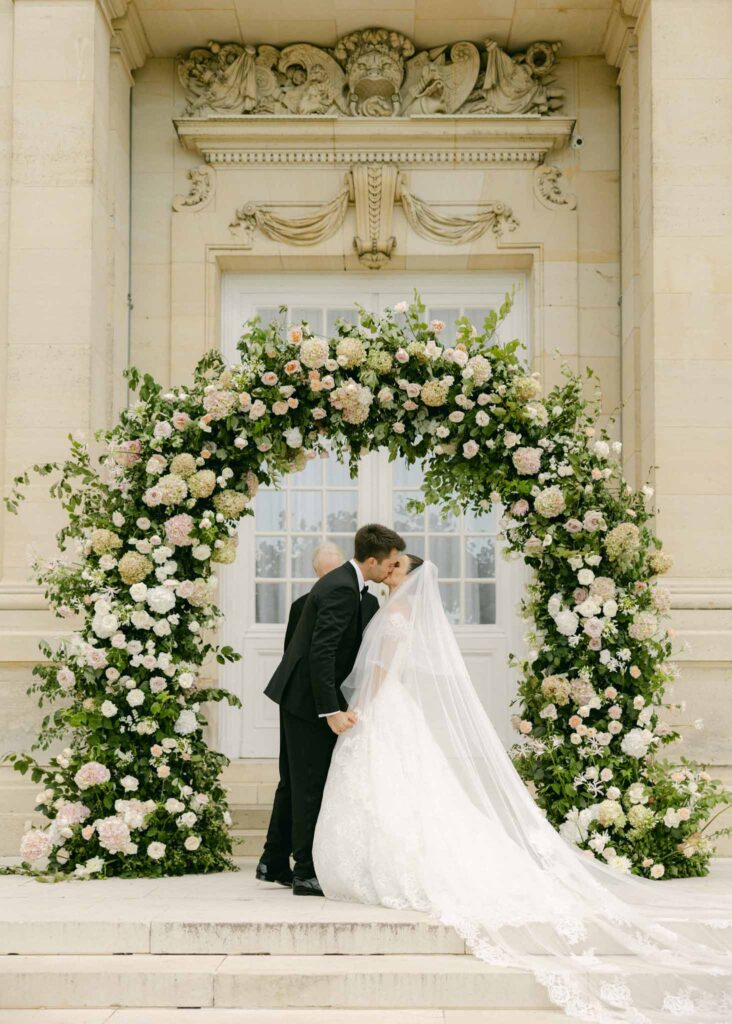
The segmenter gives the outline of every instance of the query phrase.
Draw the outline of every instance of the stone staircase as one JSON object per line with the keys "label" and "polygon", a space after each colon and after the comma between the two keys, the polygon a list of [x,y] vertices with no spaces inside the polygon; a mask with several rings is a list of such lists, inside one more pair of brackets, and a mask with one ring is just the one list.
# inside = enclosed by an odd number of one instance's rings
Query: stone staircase
{"label": "stone staircase", "polygon": [[561,1024],[562,1016],[551,1009],[541,988],[523,972],[488,966],[468,955],[457,934],[417,913],[295,897],[284,888],[254,881],[254,861],[249,859],[238,873],[145,880],[73,881],[46,886],[24,877],[0,877],[0,1024],[280,1024],[451,1024]]}

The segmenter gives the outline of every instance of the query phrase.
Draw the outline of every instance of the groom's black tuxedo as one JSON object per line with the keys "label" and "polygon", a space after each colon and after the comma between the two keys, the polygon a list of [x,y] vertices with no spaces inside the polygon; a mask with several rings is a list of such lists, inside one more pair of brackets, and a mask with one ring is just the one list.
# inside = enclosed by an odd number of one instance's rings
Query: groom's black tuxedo
{"label": "groom's black tuxedo", "polygon": [[312,843],[324,786],[336,737],[323,716],[347,708],[340,686],[351,671],[361,642],[362,631],[380,606],[377,599],[367,592],[360,594],[356,571],[351,563],[346,563],[319,579],[303,602],[293,631],[288,627],[284,655],[264,692],[280,706],[280,734],[279,779],[262,860],[275,872],[289,866],[289,855],[293,853],[295,876],[309,878],[316,874],[312,859]]}
{"label": "groom's black tuxedo", "polygon": [[363,629],[379,607],[377,599],[366,591],[362,597],[359,591],[356,571],[351,563],[347,562],[318,580],[304,601],[296,626],[286,645],[283,657],[265,690],[266,695],[294,715],[310,720],[346,708],[339,686],[351,671],[359,648]]}

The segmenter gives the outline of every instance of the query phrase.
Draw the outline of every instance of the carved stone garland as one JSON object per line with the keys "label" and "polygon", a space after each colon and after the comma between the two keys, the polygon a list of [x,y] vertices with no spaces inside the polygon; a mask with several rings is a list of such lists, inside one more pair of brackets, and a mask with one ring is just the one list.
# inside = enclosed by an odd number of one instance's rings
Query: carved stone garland
{"label": "carved stone garland", "polygon": [[562,107],[564,92],[550,75],[561,43],[540,41],[511,56],[492,39],[486,40],[482,51],[471,42],[462,41],[417,52],[411,40],[401,33],[382,28],[371,28],[347,34],[331,49],[298,42],[281,50],[268,44],[256,46],[213,42],[178,57],[178,73],[186,94],[185,116],[196,118],[259,115],[291,116],[320,115],[347,117],[404,117],[436,114],[535,115],[546,116]]}
{"label": "carved stone garland", "polygon": [[306,217],[288,218],[274,212],[271,205],[249,202],[237,210],[229,230],[247,246],[251,247],[255,228],[273,240],[299,246],[316,244],[334,235],[343,224],[350,202],[356,206],[356,233],[353,243],[360,261],[370,269],[379,269],[388,263],[396,244],[396,239],[392,232],[392,216],[395,202],[400,202],[408,222],[416,233],[429,240],[451,245],[465,244],[479,238],[489,227],[498,238],[506,227],[512,232],[519,224],[508,205],[499,201],[478,203],[478,212],[470,215],[450,216],[438,212],[429,204],[415,196],[408,189],[406,176],[391,164],[357,165],[346,174],[343,186],[335,197]]}

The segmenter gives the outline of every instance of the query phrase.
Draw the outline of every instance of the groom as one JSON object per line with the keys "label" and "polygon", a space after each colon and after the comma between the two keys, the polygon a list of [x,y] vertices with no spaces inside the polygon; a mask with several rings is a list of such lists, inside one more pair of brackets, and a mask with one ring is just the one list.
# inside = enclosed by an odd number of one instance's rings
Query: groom
{"label": "groom", "polygon": [[[340,690],[355,661],[364,627],[379,606],[367,593],[366,581],[382,582],[392,570],[406,542],[392,529],[373,523],[358,529],[354,542],[354,558],[319,579],[307,597],[296,628],[279,665],[264,692],[280,706],[280,776],[262,858],[255,873],[258,879],[290,885],[296,895],[322,895],[312,860],[313,837],[333,748],[338,734],[352,727],[356,721]],[[292,851],[295,863],[291,872],[289,858]]]}

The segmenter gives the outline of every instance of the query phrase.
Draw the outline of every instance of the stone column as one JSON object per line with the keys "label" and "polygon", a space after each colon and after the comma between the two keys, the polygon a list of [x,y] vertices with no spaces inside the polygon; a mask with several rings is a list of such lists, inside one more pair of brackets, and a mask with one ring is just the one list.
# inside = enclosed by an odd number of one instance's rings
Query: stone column
{"label": "stone column", "polygon": [[[12,478],[32,463],[63,459],[68,449],[67,434],[82,430],[89,438],[95,429],[109,424],[126,396],[118,385],[127,354],[129,160],[129,91],[132,83],[131,68],[144,61],[144,37],[126,17],[127,0],[0,0],[0,314],[3,318],[0,372],[0,456],[3,494],[7,494]],[[56,552],[54,535],[61,522],[60,508],[48,497],[46,481],[34,481],[20,516],[11,516],[0,506],[0,704],[4,748],[19,749],[36,729],[24,692],[40,637],[54,635],[63,625],[46,611],[42,597],[28,581],[28,548],[50,555]]]}
{"label": "stone column", "polygon": [[622,103],[623,335],[626,465],[629,478],[637,483],[649,478],[654,483],[658,533],[676,560],[669,581],[679,639],[689,643],[675,697],[689,701],[681,720],[706,719],[704,732],[688,731],[682,751],[721,766],[732,765],[730,690],[732,681],[732,379],[732,6],[725,0],[648,0],[644,3],[623,2],[638,19],[624,18],[627,35],[619,60]]}

